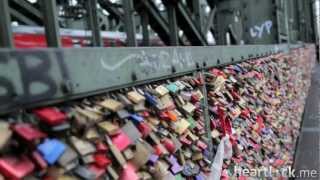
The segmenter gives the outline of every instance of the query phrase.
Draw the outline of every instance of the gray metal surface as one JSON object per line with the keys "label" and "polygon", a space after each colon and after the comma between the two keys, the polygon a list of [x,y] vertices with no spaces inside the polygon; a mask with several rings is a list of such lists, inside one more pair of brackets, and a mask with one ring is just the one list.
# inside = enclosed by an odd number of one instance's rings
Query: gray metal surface
{"label": "gray metal surface", "polygon": [[20,50],[0,49],[0,113],[23,107],[35,106],[54,102],[63,101],[79,97],[82,97],[120,88],[180,75],[196,71],[198,69],[222,65],[239,62],[248,59],[262,56],[281,51],[288,51],[289,47],[286,45],[258,45],[254,46],[239,46],[191,47],[168,47],[146,48],[97,48],[61,49],[57,48],[24,50]]}
{"label": "gray metal surface", "polygon": [[56,0],[48,0],[44,1],[41,1],[41,4],[44,18],[45,32],[46,37],[47,41],[48,47],[61,47],[61,42],[59,32],[59,28],[57,12]]}
{"label": "gray metal surface", "polygon": [[11,20],[9,12],[8,0],[3,0],[1,1],[0,2],[0,47],[13,47],[14,45],[13,43],[13,39],[11,27]]}
{"label": "gray metal surface", "polygon": [[[303,121],[298,143],[297,144],[294,169],[298,172],[300,170],[316,170],[318,173],[318,178],[312,178],[317,180],[320,176],[319,171],[320,173],[320,64],[316,64],[315,73],[313,74],[312,83],[306,103],[305,109],[303,117]],[[301,177],[295,179],[313,179],[311,178]],[[297,176],[300,174],[296,174]]]}

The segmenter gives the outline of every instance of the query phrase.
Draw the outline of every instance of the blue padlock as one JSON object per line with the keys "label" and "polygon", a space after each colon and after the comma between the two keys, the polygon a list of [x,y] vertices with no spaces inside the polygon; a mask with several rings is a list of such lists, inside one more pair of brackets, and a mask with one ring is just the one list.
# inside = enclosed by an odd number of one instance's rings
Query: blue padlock
{"label": "blue padlock", "polygon": [[64,152],[66,148],[64,143],[56,139],[46,139],[43,143],[38,146],[37,149],[42,155],[44,159],[49,163],[47,164],[53,165],[59,158]]}
{"label": "blue padlock", "polygon": [[144,95],[146,99],[147,102],[154,106],[157,106],[158,103],[156,98],[147,92],[145,92]]}
{"label": "blue padlock", "polygon": [[143,120],[143,117],[136,114],[131,114],[130,117],[135,124],[139,124],[139,123],[143,122],[144,118]]}

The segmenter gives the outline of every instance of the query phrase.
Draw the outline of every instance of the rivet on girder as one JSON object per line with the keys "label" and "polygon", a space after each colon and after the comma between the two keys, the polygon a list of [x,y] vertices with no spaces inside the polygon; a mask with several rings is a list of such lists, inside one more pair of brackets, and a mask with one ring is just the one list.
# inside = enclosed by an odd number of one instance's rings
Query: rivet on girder
{"label": "rivet on girder", "polygon": [[171,71],[172,73],[176,73],[176,69],[175,66],[171,66]]}
{"label": "rivet on girder", "polygon": [[196,64],[196,69],[199,69],[200,67],[199,63],[198,62],[194,63]]}
{"label": "rivet on girder", "polygon": [[207,63],[205,62],[203,62],[203,67],[206,67],[207,65]]}
{"label": "rivet on girder", "polygon": [[220,59],[217,59],[217,64],[220,64]]}
{"label": "rivet on girder", "polygon": [[136,73],[134,71],[131,75],[131,77],[132,81],[136,81],[138,79]]}
{"label": "rivet on girder", "polygon": [[234,58],[232,56],[231,58],[231,62],[234,62]]}
{"label": "rivet on girder", "polygon": [[18,96],[17,92],[13,91],[10,96],[12,99],[13,100],[17,100]]}
{"label": "rivet on girder", "polygon": [[68,94],[73,92],[73,85],[71,81],[69,80],[67,80],[61,83],[61,89],[64,94]]}

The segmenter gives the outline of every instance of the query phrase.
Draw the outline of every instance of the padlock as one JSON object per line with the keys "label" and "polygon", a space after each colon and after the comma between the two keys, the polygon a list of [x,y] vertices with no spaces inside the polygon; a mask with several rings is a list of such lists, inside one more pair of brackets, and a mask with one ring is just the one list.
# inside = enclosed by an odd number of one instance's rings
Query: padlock
{"label": "padlock", "polygon": [[138,124],[138,129],[140,132],[143,138],[146,138],[152,131],[152,127],[148,124],[150,123],[142,122]]}
{"label": "padlock", "polygon": [[87,154],[89,155],[81,156],[82,163],[85,164],[90,164],[95,162],[95,160],[93,154]]}
{"label": "padlock", "polygon": [[133,105],[131,101],[124,95],[120,93],[119,92],[118,97],[119,99],[124,106],[127,107],[127,108],[132,106]]}
{"label": "padlock", "polygon": [[64,153],[60,156],[58,160],[58,164],[63,167],[67,167],[68,165],[69,164],[76,160],[78,158],[78,154],[76,153],[74,149],[73,149],[67,145],[66,146]]}
{"label": "padlock", "polygon": [[75,174],[80,177],[87,180],[95,179],[96,175],[86,167],[84,166],[78,166],[74,171]]}
{"label": "padlock", "polygon": [[139,140],[135,145],[135,149],[133,158],[128,162],[131,162],[137,170],[138,169],[139,169],[148,162],[150,155],[151,157],[152,151],[147,147],[146,142]]}
{"label": "padlock", "polygon": [[175,122],[174,123],[175,128],[174,128],[177,134],[178,133],[180,135],[184,133],[188,128],[190,125],[190,123],[186,120],[183,118],[181,118],[181,119]]}
{"label": "padlock", "polygon": [[38,145],[37,150],[42,154],[44,159],[46,160],[49,165],[53,165],[59,158],[64,152],[66,148],[65,144],[60,141],[57,139],[46,139],[43,143]]}
{"label": "padlock", "polygon": [[0,158],[0,173],[8,179],[21,179],[32,172],[35,168],[35,166],[29,158],[25,156],[18,157],[16,156],[4,156]]}
{"label": "padlock", "polygon": [[67,118],[67,116],[63,113],[58,110],[59,109],[54,108],[46,107],[48,108],[43,108],[34,110],[33,113],[43,122],[49,125],[58,125],[64,122]]}
{"label": "padlock", "polygon": [[[121,153],[121,151],[114,145],[109,137],[109,136],[106,135],[105,138],[110,150],[117,161],[122,168],[126,163],[126,160],[125,159]],[[108,173],[109,171],[109,167],[110,167],[112,166],[108,166]]]}
{"label": "padlock", "polygon": [[115,135],[114,134],[111,138],[112,140],[112,144],[114,144],[117,148],[118,149],[121,151],[125,150],[130,145],[133,143],[130,138],[123,130],[119,130],[119,133]]}
{"label": "padlock", "polygon": [[105,168],[109,165],[111,164],[111,160],[105,155],[107,154],[101,153],[97,153],[93,155],[95,165],[101,168]]}
{"label": "padlock", "polygon": [[112,166],[111,165],[107,167],[107,171],[108,173],[112,178],[112,179],[116,180],[119,179],[119,176]]}
{"label": "padlock", "polygon": [[138,139],[142,137],[142,135],[138,129],[136,127],[131,121],[129,121],[120,129],[122,129],[122,133],[123,131],[128,137],[132,143],[135,143]]}
{"label": "padlock", "polygon": [[24,140],[28,142],[32,142],[39,139],[45,138],[47,135],[43,132],[37,129],[33,126],[31,124],[23,123],[19,123],[12,126],[12,131]]}
{"label": "padlock", "polygon": [[69,139],[69,141],[70,141],[72,145],[81,156],[83,156],[94,153],[96,150],[94,145],[89,142],[82,139],[79,139],[79,138],[75,136],[71,136]]}
{"label": "padlock", "polygon": [[92,127],[90,128],[85,131],[85,135],[84,135],[87,140],[94,140],[99,139],[100,136],[99,135],[96,128]]}
{"label": "padlock", "polygon": [[160,85],[156,87],[155,90],[158,96],[160,97],[165,95],[169,93],[169,90],[165,87],[162,85]]}
{"label": "padlock", "polygon": [[189,103],[187,103],[182,107],[185,112],[190,115],[192,115],[192,114],[196,108],[194,105],[188,102]]}
{"label": "padlock", "polygon": [[136,168],[133,164],[129,163],[122,169],[122,172],[120,173],[119,180],[139,180],[139,177],[137,173],[136,172]]}
{"label": "padlock", "polygon": [[116,112],[125,107],[124,106],[121,102],[120,102],[113,99],[107,99],[103,100],[103,101],[99,103],[99,105],[105,108],[114,112]]}
{"label": "padlock", "polygon": [[47,162],[45,161],[39,152],[35,151],[33,151],[31,155],[31,156],[38,168],[42,170],[47,168],[48,166]]}
{"label": "padlock", "polygon": [[120,129],[118,125],[108,121],[104,121],[102,122],[101,122],[98,124],[99,128],[106,132],[107,133],[109,134],[107,135],[114,135],[118,134]]}
{"label": "padlock", "polygon": [[88,168],[90,172],[93,172],[91,173],[95,174],[95,178],[93,179],[101,179],[104,174],[105,174],[106,170],[107,169],[99,167],[94,164],[90,164]]}
{"label": "padlock", "polygon": [[126,119],[130,117],[130,113],[126,110],[124,109],[120,109],[122,110],[119,110],[116,112],[119,118],[122,119]]}
{"label": "padlock", "polygon": [[159,156],[155,154],[151,154],[149,158],[148,163],[150,163],[153,167],[159,159]]}
{"label": "padlock", "polygon": [[144,100],[143,102],[137,103],[133,105],[133,109],[135,112],[139,112],[147,110],[146,109]]}
{"label": "padlock", "polygon": [[128,99],[129,99],[136,104],[139,104],[144,102],[145,101],[145,97],[136,91],[131,91],[127,93],[127,95]]}
{"label": "padlock", "polygon": [[[90,123],[90,124],[95,123],[101,120],[102,118],[102,116],[94,112],[84,109],[83,109],[79,107],[75,107],[75,111],[86,118],[86,122],[85,120],[86,123]],[[89,124],[85,124],[87,125]]]}
{"label": "padlock", "polygon": [[176,148],[175,144],[174,143],[171,139],[167,138],[165,138],[161,140],[161,142],[169,152],[173,154],[174,153],[175,153],[177,149]]}
{"label": "padlock", "polygon": [[12,133],[12,132],[9,127],[9,123],[2,121],[0,121],[0,138],[1,136],[0,141],[0,151],[7,145],[11,137]]}
{"label": "padlock", "polygon": [[123,153],[124,156],[126,160],[128,160],[132,159],[134,155],[132,150],[129,148],[128,148],[124,150]]}

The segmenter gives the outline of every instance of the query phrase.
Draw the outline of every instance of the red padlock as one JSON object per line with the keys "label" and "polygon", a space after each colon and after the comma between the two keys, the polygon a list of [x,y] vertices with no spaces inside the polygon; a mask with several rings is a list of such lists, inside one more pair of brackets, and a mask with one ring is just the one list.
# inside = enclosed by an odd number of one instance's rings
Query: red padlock
{"label": "red padlock", "polygon": [[35,162],[37,166],[41,169],[46,169],[48,166],[47,162],[46,162],[38,151],[33,151],[31,157],[32,155],[32,158]]}
{"label": "red padlock", "polygon": [[56,125],[62,124],[67,118],[66,114],[65,114],[61,112],[58,109],[54,108],[50,108],[49,107],[45,108],[37,109],[33,111],[36,116],[43,122],[49,125],[55,126]]}
{"label": "red padlock", "polygon": [[12,130],[20,137],[25,140],[29,142],[31,142],[38,139],[47,137],[47,135],[41,131],[37,129],[30,124],[24,123],[20,123],[12,126]]}
{"label": "red padlock", "polygon": [[167,138],[162,139],[161,141],[164,145],[167,150],[171,153],[174,153],[176,151],[176,147],[174,143],[171,139]]}
{"label": "red padlock", "polygon": [[104,143],[100,141],[97,141],[96,144],[96,148],[97,152],[102,153],[106,153],[108,149],[107,145]]}
{"label": "red padlock", "polygon": [[25,156],[21,156],[20,158],[13,156],[6,156],[1,158],[0,159],[0,173],[6,177],[8,179],[21,179],[28,175],[29,174],[34,170],[35,166],[29,158]]}
{"label": "red padlock", "polygon": [[146,123],[144,122],[142,122],[138,124],[138,128],[140,132],[144,138],[148,136],[152,131],[151,127]]}
{"label": "red padlock", "polygon": [[102,168],[94,164],[91,164],[88,168],[89,170],[95,174],[95,179],[99,179],[105,174],[106,168]]}
{"label": "red padlock", "polygon": [[107,158],[105,154],[103,153],[98,153],[94,154],[95,165],[98,167],[102,168],[106,168],[110,163],[111,165],[111,160]]}

